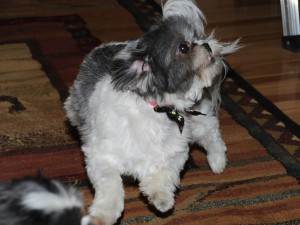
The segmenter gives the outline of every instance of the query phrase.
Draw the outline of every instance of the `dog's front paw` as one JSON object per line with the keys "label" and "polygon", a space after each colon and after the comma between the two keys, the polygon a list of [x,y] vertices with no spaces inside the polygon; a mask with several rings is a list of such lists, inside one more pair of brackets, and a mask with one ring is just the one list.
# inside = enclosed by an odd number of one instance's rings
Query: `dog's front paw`
{"label": "dog's front paw", "polygon": [[155,173],[147,176],[144,180],[141,181],[140,185],[140,189],[144,195],[148,198],[150,204],[154,205],[155,208],[161,212],[164,213],[168,211],[173,208],[175,202],[174,198],[175,194],[174,193],[180,181],[179,176],[179,172],[172,170],[160,170]]}
{"label": "dog's front paw", "polygon": [[214,173],[222,173],[224,170],[227,164],[227,159],[225,151],[220,153],[212,153],[208,154],[207,159],[209,164],[211,168]]}
{"label": "dog's front paw", "polygon": [[174,198],[173,194],[171,195],[167,193],[159,192],[161,193],[157,193],[150,197],[149,198],[150,203],[154,205],[160,212],[164,213],[168,211],[173,208],[174,204]]}
{"label": "dog's front paw", "polygon": [[121,212],[119,211],[115,212],[114,213],[112,209],[102,209],[96,205],[92,205],[90,209],[90,213],[93,217],[97,218],[101,221],[103,225],[113,225],[121,215]]}
{"label": "dog's front paw", "polygon": [[[124,208],[123,195],[121,194],[118,195],[116,192],[115,196],[113,195],[109,197],[110,196],[104,196],[99,199],[99,196],[96,195],[94,199],[92,204],[89,209],[90,215],[94,217],[99,219],[102,223],[104,225],[111,225],[115,224],[118,218],[120,217],[122,212]],[[120,199],[117,198],[119,197]]]}

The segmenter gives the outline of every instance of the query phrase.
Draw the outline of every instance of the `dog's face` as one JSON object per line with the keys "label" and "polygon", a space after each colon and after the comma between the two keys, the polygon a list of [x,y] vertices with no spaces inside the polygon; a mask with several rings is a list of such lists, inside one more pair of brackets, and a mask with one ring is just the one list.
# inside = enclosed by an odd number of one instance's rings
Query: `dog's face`
{"label": "dog's face", "polygon": [[223,56],[237,50],[237,42],[227,44],[221,43],[214,39],[213,35],[206,37],[204,30],[205,17],[192,0],[170,0],[163,6],[163,16],[139,41],[129,44],[120,54],[116,56],[112,67],[113,71],[113,82],[116,89],[128,89],[136,91],[145,97],[150,96],[159,101],[164,101],[164,99],[170,99],[170,95],[179,97],[181,99],[187,98],[189,100],[196,101],[201,98],[202,92],[195,89],[195,85],[199,89],[211,86],[218,75],[220,75],[224,66]]}

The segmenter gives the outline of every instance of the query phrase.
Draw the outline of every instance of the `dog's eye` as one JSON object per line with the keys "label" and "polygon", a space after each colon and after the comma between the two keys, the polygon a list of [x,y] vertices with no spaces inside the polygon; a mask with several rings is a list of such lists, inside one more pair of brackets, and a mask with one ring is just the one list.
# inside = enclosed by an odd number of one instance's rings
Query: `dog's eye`
{"label": "dog's eye", "polygon": [[184,41],[182,42],[181,42],[179,46],[179,50],[182,54],[186,54],[190,51],[190,47],[188,43]]}

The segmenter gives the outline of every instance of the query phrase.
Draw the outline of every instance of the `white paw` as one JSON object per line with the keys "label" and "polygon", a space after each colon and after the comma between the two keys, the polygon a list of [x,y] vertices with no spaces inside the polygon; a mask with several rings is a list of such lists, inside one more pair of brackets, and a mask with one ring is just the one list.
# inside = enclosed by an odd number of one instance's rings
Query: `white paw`
{"label": "white paw", "polygon": [[173,208],[174,204],[174,197],[173,193],[172,195],[165,193],[161,192],[156,194],[155,194],[151,197],[149,197],[149,201],[161,212],[163,213],[168,211],[169,210]]}
{"label": "white paw", "polygon": [[120,217],[123,210],[121,209],[114,208],[102,207],[98,205],[98,206],[94,204],[89,208],[90,215],[100,220],[102,225],[111,225],[115,224],[118,218]]}
{"label": "white paw", "polygon": [[208,154],[207,159],[209,164],[211,168],[214,173],[222,173],[224,170],[227,164],[227,160],[226,153],[224,152],[220,153],[212,153]]}

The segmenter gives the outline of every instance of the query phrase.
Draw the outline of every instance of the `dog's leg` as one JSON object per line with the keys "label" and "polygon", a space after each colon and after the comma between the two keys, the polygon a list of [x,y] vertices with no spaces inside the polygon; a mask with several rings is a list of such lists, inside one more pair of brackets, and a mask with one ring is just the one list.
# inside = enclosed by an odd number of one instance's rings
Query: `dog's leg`
{"label": "dog's leg", "polygon": [[162,212],[166,212],[172,208],[174,204],[174,193],[176,188],[179,184],[179,171],[170,169],[168,170],[163,170],[163,169],[147,175],[140,183],[140,189],[148,198],[149,202],[155,206],[158,210]]}
{"label": "dog's leg", "polygon": [[219,122],[217,117],[205,117],[194,121],[193,119],[192,128],[192,139],[197,143],[204,147],[207,152],[207,159],[209,164],[211,168],[214,173],[219,173],[223,172],[226,166],[227,162],[226,152],[227,148],[221,136],[219,128]]}
{"label": "dog's leg", "polygon": [[87,171],[91,182],[95,190],[95,195],[91,206],[89,210],[91,215],[102,220],[104,225],[110,225],[114,224],[121,215],[124,208],[124,191],[121,177],[119,171],[111,165],[106,162],[101,160],[97,161],[94,157],[89,160],[87,158]]}

